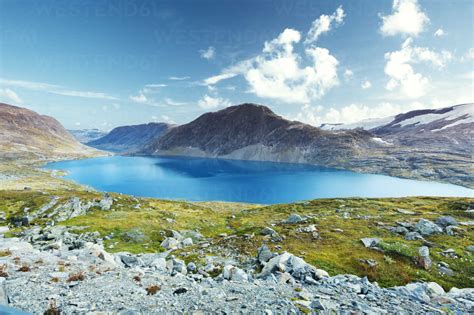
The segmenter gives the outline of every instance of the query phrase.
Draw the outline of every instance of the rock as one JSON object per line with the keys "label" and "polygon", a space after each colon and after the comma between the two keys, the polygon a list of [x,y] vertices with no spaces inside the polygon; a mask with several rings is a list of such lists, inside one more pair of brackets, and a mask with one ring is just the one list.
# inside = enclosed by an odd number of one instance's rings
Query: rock
{"label": "rock", "polygon": [[414,215],[415,213],[415,212],[403,209],[396,209],[397,212],[402,214],[409,215]]}
{"label": "rock", "polygon": [[303,280],[307,277],[311,277],[314,279],[320,279],[328,276],[327,272],[323,270],[315,268],[315,267],[308,264],[302,259],[287,252],[283,252],[285,253],[276,256],[269,260],[263,268],[261,272],[258,276],[260,278],[265,278],[271,275],[276,272],[288,272],[292,277],[296,279]]}
{"label": "rock", "polygon": [[107,193],[105,193],[103,197],[100,201],[99,203],[99,207],[103,210],[107,211],[110,210],[113,204],[113,198]]}
{"label": "rock", "polygon": [[419,254],[418,261],[419,265],[425,269],[426,270],[430,269],[432,263],[431,259],[429,255],[429,250],[427,246],[423,246],[419,248]]}
{"label": "rock", "polygon": [[139,264],[138,260],[136,256],[126,255],[120,255],[120,258],[123,264],[127,267],[132,267]]}
{"label": "rock", "polygon": [[257,260],[262,264],[263,264],[269,261],[274,255],[266,245],[262,245],[262,246],[258,248],[257,255]]}
{"label": "rock", "polygon": [[375,247],[379,242],[380,244],[380,239],[378,238],[362,238],[361,241],[364,245],[367,248],[371,247]]}
{"label": "rock", "polygon": [[6,286],[6,280],[4,277],[0,277],[0,305],[8,305],[8,296]]}
{"label": "rock", "polygon": [[470,245],[466,247],[466,250],[470,252],[474,252],[474,245]]}
{"label": "rock", "polygon": [[297,229],[296,231],[302,233],[310,233],[317,232],[316,226],[313,224],[311,225],[310,225],[306,227],[302,227]]}
{"label": "rock", "polygon": [[170,237],[168,237],[164,239],[160,245],[166,249],[170,250],[178,248],[180,244],[178,240],[174,238]]}
{"label": "rock", "polygon": [[445,227],[450,226],[455,226],[459,225],[459,224],[456,219],[451,216],[443,216],[441,217],[440,217],[435,221],[437,225],[438,225],[445,228]]}
{"label": "rock", "polygon": [[458,257],[454,249],[450,248],[448,249],[447,249],[441,252],[440,254],[446,257],[453,258],[458,258]]}
{"label": "rock", "polygon": [[197,270],[197,266],[192,262],[189,262],[187,266],[188,273],[189,272],[195,272]]}
{"label": "rock", "polygon": [[444,295],[445,293],[444,289],[441,286],[435,282],[428,282],[426,285],[427,290],[429,295]]}
{"label": "rock", "polygon": [[189,289],[182,287],[177,289],[172,293],[175,295],[183,294],[185,293],[189,291],[187,290]]}
{"label": "rock", "polygon": [[183,247],[192,246],[193,244],[193,240],[190,238],[186,238],[182,240],[181,244]]}
{"label": "rock", "polygon": [[409,297],[410,298],[416,301],[421,301],[419,302],[427,303],[430,301],[430,297],[427,294],[425,284],[421,283],[410,283],[404,286],[391,288],[394,290]]}
{"label": "rock", "polygon": [[291,214],[285,222],[285,223],[292,224],[299,223],[303,221],[302,217],[300,215],[296,214]]}
{"label": "rock", "polygon": [[115,259],[113,255],[105,251],[100,245],[87,242],[84,247],[89,253],[99,258],[108,264],[112,267],[115,267],[116,265]]}
{"label": "rock", "polygon": [[186,265],[184,261],[179,259],[174,258],[168,261],[167,262],[167,267],[171,274],[173,276],[177,274],[181,274],[185,275],[187,273],[187,269]]}
{"label": "rock", "polygon": [[269,227],[266,227],[261,230],[260,234],[265,236],[266,235],[272,235],[277,233],[276,231]]}
{"label": "rock", "polygon": [[155,259],[154,259],[150,265],[150,267],[151,267],[157,270],[162,271],[166,271],[167,269],[167,264],[165,258],[160,257]]}
{"label": "rock", "polygon": [[393,228],[390,230],[394,233],[405,235],[405,234],[409,233],[409,230],[406,228],[402,226],[398,226]]}
{"label": "rock", "polygon": [[428,236],[434,234],[442,233],[442,228],[431,221],[426,219],[420,219],[416,225],[415,230],[424,236]]}
{"label": "rock", "polygon": [[9,227],[7,226],[0,226],[0,234],[3,234],[9,231]]}
{"label": "rock", "polygon": [[226,265],[223,270],[222,274],[224,279],[230,280],[238,282],[244,282],[248,281],[248,275],[241,269],[231,265]]}
{"label": "rock", "polygon": [[454,276],[454,272],[453,270],[449,268],[444,266],[438,265],[438,272],[445,275],[450,276]]}
{"label": "rock", "polygon": [[423,239],[423,237],[417,232],[409,232],[405,235],[405,239],[411,241]]}

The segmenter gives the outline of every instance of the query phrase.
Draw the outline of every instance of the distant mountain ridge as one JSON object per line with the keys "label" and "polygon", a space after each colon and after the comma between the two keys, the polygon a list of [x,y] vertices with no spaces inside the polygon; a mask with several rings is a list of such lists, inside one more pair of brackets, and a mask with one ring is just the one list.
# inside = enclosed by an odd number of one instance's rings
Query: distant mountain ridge
{"label": "distant mountain ridge", "polygon": [[396,176],[444,181],[474,187],[474,177],[471,170],[474,126],[470,113],[473,105],[469,104],[449,107],[444,109],[411,112],[380,120],[380,126],[373,120],[369,131],[362,128],[333,130],[325,130],[299,122],[287,120],[271,111],[268,107],[252,104],[242,104],[202,115],[190,123],[175,127],[143,147],[136,153],[150,155],[176,155],[234,159],[303,163],[353,170],[361,172],[380,173]]}
{"label": "distant mountain ridge", "polygon": [[71,130],[72,129],[68,130],[78,141],[84,144],[103,137],[108,134],[107,133],[107,132],[97,129],[75,129]]}
{"label": "distant mountain ridge", "polygon": [[148,123],[145,124],[117,127],[101,138],[88,142],[87,145],[103,150],[122,153],[132,153],[141,149],[153,140],[157,139],[174,126],[166,123]]}
{"label": "distant mountain ridge", "polygon": [[56,120],[52,117],[41,115],[28,109],[2,103],[0,103],[0,159],[55,159],[85,157],[101,154],[99,152],[80,143]]}

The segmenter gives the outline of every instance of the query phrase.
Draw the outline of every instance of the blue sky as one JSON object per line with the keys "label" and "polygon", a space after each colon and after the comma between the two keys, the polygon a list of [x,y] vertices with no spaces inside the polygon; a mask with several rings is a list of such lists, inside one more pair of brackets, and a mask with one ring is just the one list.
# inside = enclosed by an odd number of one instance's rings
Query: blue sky
{"label": "blue sky", "polygon": [[115,126],[157,121],[186,123],[204,112],[218,110],[230,105],[251,102],[267,105],[280,115],[313,124],[344,122],[349,123],[364,119],[387,116],[414,109],[446,106],[473,101],[473,75],[474,49],[473,16],[474,4],[471,0],[435,1],[396,0],[392,1],[280,1],[276,0],[248,1],[211,0],[203,1],[134,1],[130,0],[58,1],[0,0],[0,101],[30,108],[40,113],[54,116],[68,128],[99,128],[107,130]]}

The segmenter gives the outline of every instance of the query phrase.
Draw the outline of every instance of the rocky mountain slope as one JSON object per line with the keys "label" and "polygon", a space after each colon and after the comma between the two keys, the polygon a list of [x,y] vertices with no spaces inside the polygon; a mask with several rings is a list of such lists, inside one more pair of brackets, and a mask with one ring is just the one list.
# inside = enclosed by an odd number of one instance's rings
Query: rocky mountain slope
{"label": "rocky mountain slope", "polygon": [[103,137],[107,135],[107,132],[97,129],[78,129],[76,130],[68,130],[78,141],[84,144],[98,139]]}
{"label": "rocky mountain slope", "polygon": [[26,159],[55,159],[92,156],[100,153],[93,149],[79,143],[58,121],[51,117],[38,114],[30,110],[6,104],[0,103],[0,158],[5,159],[15,159],[19,158]]}
{"label": "rocky mountain slope", "polygon": [[141,152],[148,154],[161,154],[184,155],[251,160],[263,160],[285,162],[310,163],[325,165],[336,165],[343,162],[349,156],[356,156],[379,144],[371,142],[371,136],[368,132],[359,130],[353,131],[344,131],[336,133],[322,130],[309,125],[294,121],[289,121],[273,113],[268,107],[251,104],[243,104],[224,109],[217,112],[206,113],[190,123],[174,128],[160,138],[154,141]]}
{"label": "rocky mountain slope", "polygon": [[147,123],[149,124],[144,124],[128,126],[124,126],[115,128],[106,135],[98,139],[88,142],[87,144],[93,147],[104,150],[115,152],[133,152],[142,148],[148,143],[153,140],[159,139],[162,135],[172,128],[172,125],[164,123]]}
{"label": "rocky mountain slope", "polygon": [[384,120],[382,126],[372,128],[376,123],[371,121],[371,129],[325,130],[298,122],[287,120],[275,114],[268,107],[251,104],[243,104],[203,115],[190,123],[174,128],[160,138],[153,141],[140,151],[141,154],[157,154],[184,155],[235,159],[306,163],[365,172],[380,173],[403,177],[444,181],[473,187],[474,180],[472,173],[473,124],[470,114],[473,104],[455,106],[440,110],[411,112]]}

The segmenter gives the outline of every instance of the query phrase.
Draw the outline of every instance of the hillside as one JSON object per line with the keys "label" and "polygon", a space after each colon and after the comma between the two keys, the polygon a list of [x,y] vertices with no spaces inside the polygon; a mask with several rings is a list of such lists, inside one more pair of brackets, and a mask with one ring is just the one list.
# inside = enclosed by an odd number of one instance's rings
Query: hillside
{"label": "hillside", "polygon": [[93,149],[79,143],[58,121],[51,117],[37,114],[36,112],[27,109],[6,104],[0,103],[0,159],[30,159],[34,160],[70,158],[92,156],[100,153]]}
{"label": "hillside", "polygon": [[93,147],[104,150],[115,152],[120,152],[124,153],[137,151],[151,141],[157,139],[169,130],[173,126],[165,123],[147,123],[149,124],[144,124],[128,126],[123,126],[115,128],[109,133],[101,138],[88,142],[87,144]]}
{"label": "hillside", "polygon": [[230,107],[217,112],[206,113],[190,123],[176,127],[159,139],[152,142],[142,153],[159,154],[186,155],[251,160],[263,160],[284,162],[311,163],[327,165],[336,165],[350,156],[358,155],[377,144],[370,141],[371,135],[365,131],[345,131],[336,133],[327,131],[299,122],[286,120],[272,112],[268,107],[251,104],[244,104]]}

